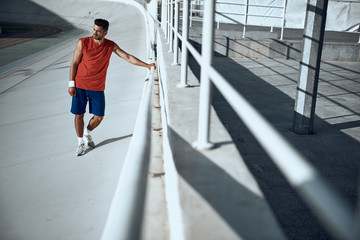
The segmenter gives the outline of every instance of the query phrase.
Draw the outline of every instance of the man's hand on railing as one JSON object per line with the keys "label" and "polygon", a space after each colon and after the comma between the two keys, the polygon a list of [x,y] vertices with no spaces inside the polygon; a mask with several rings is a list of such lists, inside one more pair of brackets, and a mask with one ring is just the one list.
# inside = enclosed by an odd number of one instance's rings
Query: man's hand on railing
{"label": "man's hand on railing", "polygon": [[150,63],[149,65],[148,63],[146,67],[150,70],[151,70],[151,67],[155,67],[153,68],[156,69],[156,64],[154,63]]}

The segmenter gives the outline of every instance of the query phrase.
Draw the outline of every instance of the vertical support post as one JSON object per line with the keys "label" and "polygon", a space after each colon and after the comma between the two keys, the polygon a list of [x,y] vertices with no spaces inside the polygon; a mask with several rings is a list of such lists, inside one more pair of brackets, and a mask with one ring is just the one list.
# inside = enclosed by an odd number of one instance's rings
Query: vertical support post
{"label": "vertical support post", "polygon": [[317,95],[319,75],[323,41],[325,28],[328,0],[308,0],[306,13],[305,26],[303,40],[303,45],[302,58],[300,64],[300,69],[297,93],[295,103],[293,127],[294,132],[300,134],[310,134],[313,132],[313,128],[315,113],[315,108]]}
{"label": "vertical support post", "polygon": [[217,11],[216,7],[217,5],[215,1],[215,7],[214,20],[216,24],[216,28],[219,29],[220,25],[220,20],[218,16],[217,18]]}
{"label": "vertical support post", "polygon": [[175,0],[170,0],[170,29],[169,27],[170,31],[170,36],[169,41],[170,39],[169,46],[169,51],[167,52],[173,52],[174,33],[173,29],[174,25],[174,9],[173,4]]}
{"label": "vertical support post", "polygon": [[165,40],[167,37],[167,24],[166,26],[167,12],[166,2],[165,0],[161,2],[161,28],[163,31],[165,36]]}
{"label": "vertical support post", "polygon": [[202,38],[202,59],[200,64],[201,66],[200,92],[199,107],[198,137],[197,142],[193,145],[198,149],[208,149],[213,147],[214,145],[209,142],[210,122],[210,116],[211,104],[210,106],[211,98],[211,82],[208,74],[210,68],[212,64],[213,55],[214,33],[214,12],[215,0],[212,0],[204,4],[204,16]]}
{"label": "vertical support post", "polygon": [[245,38],[246,36],[246,28],[248,16],[248,8],[249,0],[246,0],[245,8],[244,21],[243,32],[243,36],[241,37]]}
{"label": "vertical support post", "polygon": [[167,39],[167,44],[171,43],[170,42],[170,1],[172,0],[167,0],[167,37],[166,35]]}
{"label": "vertical support post", "polygon": [[179,2],[176,0],[174,0],[175,8],[175,22],[174,41],[174,50],[173,48],[174,53],[173,57],[173,61],[172,65],[178,65],[178,54],[179,42],[178,38],[179,26]]}
{"label": "vertical support post", "polygon": [[182,38],[181,67],[181,80],[179,85],[178,83],[178,88],[186,87],[188,86],[187,82],[188,72],[188,50],[186,46],[186,42],[188,42],[189,38],[189,11],[190,1],[192,0],[184,0],[183,2],[183,6],[182,33]]}
{"label": "vertical support post", "polygon": [[192,23],[193,13],[193,5],[192,0],[190,0],[190,25],[188,26],[192,27]]}
{"label": "vertical support post", "polygon": [[287,0],[284,0],[283,11],[282,22],[281,35],[280,40],[283,40],[284,30],[285,20],[286,8],[287,4]]}

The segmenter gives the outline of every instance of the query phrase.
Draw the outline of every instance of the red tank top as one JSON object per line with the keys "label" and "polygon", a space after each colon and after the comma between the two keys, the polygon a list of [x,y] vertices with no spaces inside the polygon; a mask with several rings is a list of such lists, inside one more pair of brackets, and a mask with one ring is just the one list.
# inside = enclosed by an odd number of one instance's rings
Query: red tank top
{"label": "red tank top", "polygon": [[82,45],[82,58],[78,67],[75,79],[76,83],[76,87],[88,90],[97,91],[105,91],[105,83],[106,79],[107,69],[109,65],[109,61],[114,48],[114,42],[110,40],[104,39],[103,44],[98,44],[94,41],[92,37],[88,37],[84,38],[80,38]]}

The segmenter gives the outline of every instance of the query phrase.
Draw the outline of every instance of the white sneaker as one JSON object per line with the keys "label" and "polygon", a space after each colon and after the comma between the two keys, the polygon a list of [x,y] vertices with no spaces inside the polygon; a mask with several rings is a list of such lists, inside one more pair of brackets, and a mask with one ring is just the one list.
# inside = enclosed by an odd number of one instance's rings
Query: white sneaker
{"label": "white sneaker", "polygon": [[92,139],[91,135],[85,135],[85,137],[88,147],[95,148],[95,144]]}
{"label": "white sneaker", "polygon": [[76,153],[77,156],[80,156],[84,154],[86,150],[85,147],[85,143],[81,143],[77,148]]}

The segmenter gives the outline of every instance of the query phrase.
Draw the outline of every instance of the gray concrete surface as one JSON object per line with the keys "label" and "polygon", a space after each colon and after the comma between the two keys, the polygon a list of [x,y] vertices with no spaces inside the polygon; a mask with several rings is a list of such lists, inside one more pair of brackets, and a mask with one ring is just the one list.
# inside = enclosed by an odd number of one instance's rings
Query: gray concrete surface
{"label": "gray concrete surface", "polygon": [[[284,29],[284,40],[280,40],[280,36],[281,29],[275,27],[271,33],[270,28],[266,27],[248,26],[246,33],[246,38],[242,38],[243,34],[243,26],[239,24],[221,24],[219,29],[215,29],[215,41],[214,48],[218,55],[235,58],[245,58],[266,59],[270,58],[283,59],[288,59],[301,60],[302,41],[303,29]],[[341,61],[360,62],[360,57],[359,32],[343,32],[325,31],[322,56],[322,60],[327,61]],[[190,39],[201,44],[202,28],[200,22],[193,22],[193,26],[190,30]]]}
{"label": "gray concrete surface", "polygon": [[[210,139],[218,146],[215,150],[197,151],[191,146],[197,137],[197,117],[200,70],[194,59],[190,57],[190,87],[182,89],[175,88],[180,81],[180,66],[166,65],[165,94],[167,100],[169,136],[175,164],[178,172],[180,181],[179,188],[184,219],[186,239],[279,239],[283,237],[287,239],[332,239],[331,230],[324,229],[312,212],[289,185],[281,174],[218,91],[213,89]],[[239,58],[215,57],[213,65],[237,90],[241,94],[297,149],[302,153],[330,184],[350,205],[354,211],[358,202],[360,143],[360,110],[359,106],[360,76],[360,62],[344,62],[322,61],[316,112],[315,131],[313,135],[297,135],[291,130],[294,111],[294,101],[298,78],[299,62],[293,59],[286,60],[264,55],[259,59],[251,54],[259,54],[258,39],[249,40],[253,42],[246,47],[250,55],[244,54]],[[165,62],[172,63],[172,57],[168,51],[168,46],[163,41]],[[200,45],[193,43],[200,49]],[[266,232],[267,236],[261,236]]]}
{"label": "gray concrete surface", "polygon": [[[12,34],[6,33],[0,34],[0,56],[2,56],[0,59],[0,72],[5,71],[5,64],[8,69],[12,66],[18,66],[20,62],[13,63],[16,61],[26,62],[28,57],[35,54],[40,55],[57,45],[60,44],[69,39],[76,36],[87,33],[84,29],[76,28],[70,28],[50,26],[44,26],[31,24],[26,26],[30,28],[35,28],[35,30],[31,30],[28,32],[21,32],[17,34]],[[37,28],[42,28],[47,29],[42,31],[36,31]],[[14,63],[11,65],[9,64]]]}
{"label": "gray concrete surface", "polygon": [[[104,121],[92,134],[97,147],[80,158],[75,156],[77,141],[73,123],[73,116],[70,112],[71,99],[67,93],[69,76],[69,68],[76,42],[78,37],[73,36],[64,42],[46,49],[41,52],[16,61],[9,65],[4,65],[0,74],[0,108],[1,112],[0,123],[0,239],[8,240],[49,239],[100,239],[122,166],[132,134],[146,74],[146,70],[132,65],[114,55],[110,61],[107,78],[106,95],[106,115]],[[65,14],[72,21],[86,30],[86,35],[90,35],[94,18],[88,16],[88,12],[98,8],[98,16],[113,20],[107,37],[113,40],[125,50],[144,60],[147,60],[145,43],[146,37],[142,15],[135,8],[117,3],[109,3],[89,2],[85,5],[79,2],[61,8],[55,2],[45,2],[51,10],[51,4],[55,4],[61,14]],[[39,43],[35,40],[16,46],[25,50]],[[58,43],[59,39],[50,37],[39,40],[53,41],[50,45]],[[49,23],[53,20],[44,9],[41,13],[49,17]],[[0,57],[5,59],[11,55],[5,54]],[[78,10],[80,5],[85,14]],[[86,115],[86,122],[92,116]],[[121,24],[125,20],[129,24]]]}
{"label": "gray concrete surface", "polygon": [[[111,61],[107,85],[107,116],[99,129],[93,135],[99,147],[80,158],[76,158],[73,153],[76,140],[69,111],[69,99],[67,92],[68,69],[76,39],[70,39],[66,43],[14,62],[1,68],[0,83],[0,132],[0,239],[99,239],[130,139],[143,84],[144,73],[114,57]],[[320,224],[309,209],[289,186],[276,168],[219,93],[214,88],[213,97],[211,140],[218,147],[208,151],[198,151],[191,147],[197,136],[197,117],[199,85],[199,68],[191,58],[190,88],[180,89],[175,87],[180,81],[180,66],[171,66],[172,58],[163,39],[164,49],[160,52],[165,60],[161,85],[165,100],[167,131],[179,182],[175,189],[179,191],[181,212],[185,239],[331,239],[331,235]],[[269,52],[269,47],[256,37],[258,33],[254,31],[243,48],[238,48],[237,58],[217,57],[214,62],[216,69],[270,121],[316,168],[350,204],[354,210],[358,200],[360,121],[359,107],[360,77],[360,66],[358,62],[322,62],[315,125],[315,134],[306,136],[295,135],[291,130],[294,101],[299,64],[295,57],[279,54],[264,54],[260,48]],[[94,17],[109,18],[111,25],[108,37],[136,56],[144,58],[144,30],[138,13],[132,8],[114,2],[88,1],[69,1],[65,7],[62,2],[13,0],[25,9],[24,19],[32,20],[34,25],[46,19],[51,23],[66,26],[70,23],[90,29]],[[144,227],[143,239],[164,239],[174,230],[159,215],[164,214],[163,177],[168,174],[161,165],[161,158],[157,155],[156,164],[151,166],[149,176],[153,180],[148,188],[158,189],[148,194],[158,201],[155,206],[150,203],[145,221],[150,224]],[[7,21],[19,21],[19,11],[6,14]],[[286,39],[298,41],[298,32],[288,33]],[[297,54],[299,49],[286,47]],[[31,11],[35,9],[38,14],[36,19]],[[165,230],[159,236],[153,232]],[[56,14],[45,9],[56,9]]]}
{"label": "gray concrete surface", "polygon": [[[162,50],[158,49],[159,54],[163,55],[166,70],[160,69],[160,71],[167,72],[166,76],[162,75],[163,88],[166,106],[161,107],[167,109],[168,135],[174,161],[179,177],[180,202],[182,210],[185,235],[185,239],[286,239],[264,197],[255,179],[250,172],[241,155],[236,148],[230,136],[213,111],[211,122],[213,129],[211,133],[212,140],[218,145],[217,149],[202,152],[195,150],[191,144],[196,141],[197,127],[199,88],[199,83],[194,75],[190,74],[189,82],[192,87],[180,89],[176,87],[180,80],[180,67],[171,65],[172,57],[167,51],[166,45]],[[166,44],[161,38],[163,47]]]}

